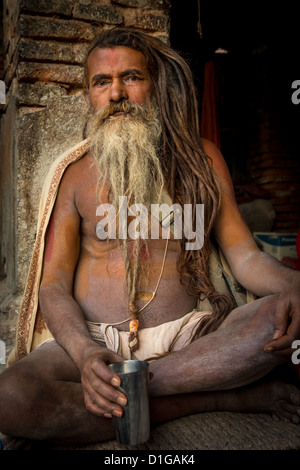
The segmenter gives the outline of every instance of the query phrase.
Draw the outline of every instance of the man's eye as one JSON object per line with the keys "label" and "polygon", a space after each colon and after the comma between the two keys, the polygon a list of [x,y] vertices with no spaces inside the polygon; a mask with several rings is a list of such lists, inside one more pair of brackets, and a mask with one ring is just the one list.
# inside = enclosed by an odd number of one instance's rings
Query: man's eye
{"label": "man's eye", "polygon": [[96,86],[105,86],[109,84],[109,81],[107,80],[102,80],[102,79],[97,81],[93,84]]}
{"label": "man's eye", "polygon": [[130,83],[141,80],[141,78],[137,76],[133,75],[134,76],[130,76],[126,77],[124,81],[125,81],[126,84],[126,82]]}

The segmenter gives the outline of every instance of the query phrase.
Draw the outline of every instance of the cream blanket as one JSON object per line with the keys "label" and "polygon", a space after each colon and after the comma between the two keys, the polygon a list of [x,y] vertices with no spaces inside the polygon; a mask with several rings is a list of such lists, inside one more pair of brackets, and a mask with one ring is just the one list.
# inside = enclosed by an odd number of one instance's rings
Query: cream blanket
{"label": "cream blanket", "polygon": [[[52,165],[44,183],[41,196],[37,226],[37,232],[31,261],[22,301],[19,312],[16,335],[16,343],[8,358],[7,365],[9,366],[19,360],[46,340],[52,338],[52,336],[46,325],[39,307],[39,290],[42,272],[45,238],[48,225],[55,202],[61,180],[67,167],[78,160],[85,155],[89,148],[89,144],[88,140],[84,140],[60,156]],[[212,281],[218,291],[229,292],[235,297],[237,306],[254,299],[250,293],[244,293],[235,288],[235,281],[221,253],[213,247],[209,262],[210,273]],[[207,299],[198,303],[196,310],[207,314],[211,309]],[[114,332],[108,328],[107,333],[107,338],[112,338]],[[171,199],[165,201],[170,205]]]}

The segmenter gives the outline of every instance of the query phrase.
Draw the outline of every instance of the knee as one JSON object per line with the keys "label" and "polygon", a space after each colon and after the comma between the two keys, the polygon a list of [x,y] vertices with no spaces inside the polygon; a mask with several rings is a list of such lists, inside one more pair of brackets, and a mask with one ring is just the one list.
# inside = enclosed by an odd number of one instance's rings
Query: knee
{"label": "knee", "polygon": [[243,328],[252,332],[252,337],[255,337],[259,344],[260,340],[263,346],[272,339],[274,331],[274,322],[275,316],[279,295],[271,295],[252,302],[253,303],[249,304],[250,308]]}
{"label": "knee", "polygon": [[268,329],[268,326],[272,327],[274,323],[274,319],[279,295],[275,294],[268,296],[264,297],[238,307],[233,310],[228,316],[222,324],[220,328],[221,329],[231,325],[235,323],[239,323],[245,325],[251,325],[259,327],[263,327]]}
{"label": "knee", "polygon": [[253,320],[254,321],[261,324],[263,326],[268,329],[268,328],[272,329],[274,325],[275,314],[276,312],[279,295],[275,294],[273,295],[267,296],[255,301],[257,304],[254,309]]}
{"label": "knee", "polygon": [[11,415],[12,412],[11,407],[11,402],[15,402],[14,398],[16,389],[16,382],[14,377],[9,370],[4,370],[0,376],[0,432],[3,432],[5,434],[9,434],[9,421],[13,419]]}
{"label": "knee", "polygon": [[15,435],[15,424],[21,416],[27,415],[28,411],[30,414],[31,405],[36,397],[34,391],[34,381],[31,373],[22,369],[22,368],[13,366],[1,373],[0,378],[0,432],[9,435]]}

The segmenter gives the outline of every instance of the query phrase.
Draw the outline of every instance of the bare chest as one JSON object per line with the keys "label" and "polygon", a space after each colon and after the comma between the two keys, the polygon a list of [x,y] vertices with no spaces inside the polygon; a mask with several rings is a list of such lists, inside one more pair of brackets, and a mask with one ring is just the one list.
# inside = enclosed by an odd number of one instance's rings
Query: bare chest
{"label": "bare chest", "polygon": [[[86,319],[97,322],[113,323],[125,320],[128,316],[128,295],[126,279],[126,272],[122,250],[122,241],[126,239],[131,256],[134,261],[136,238],[141,228],[141,219],[129,213],[125,205],[121,218],[109,202],[107,186],[101,193],[101,197],[97,196],[97,176],[90,168],[83,176],[76,192],[76,205],[81,218],[81,247],[74,280],[74,297],[81,307]],[[145,267],[140,279],[137,294],[137,303],[141,311],[140,318],[143,327],[151,327],[180,317],[195,307],[196,298],[187,295],[185,288],[180,281],[180,275],[176,266],[178,255],[178,242],[171,239],[167,244],[162,228],[158,225],[158,231],[155,239],[151,239],[151,214],[147,214],[148,237],[142,243],[141,257]],[[128,329],[127,323],[120,325],[119,329]],[[121,226],[123,233],[118,232]]]}

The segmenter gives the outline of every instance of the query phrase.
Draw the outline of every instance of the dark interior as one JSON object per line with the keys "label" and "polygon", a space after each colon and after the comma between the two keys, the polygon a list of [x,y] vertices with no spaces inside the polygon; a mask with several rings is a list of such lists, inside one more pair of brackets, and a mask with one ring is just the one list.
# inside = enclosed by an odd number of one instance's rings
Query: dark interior
{"label": "dark interior", "polygon": [[[249,156],[249,146],[262,120],[267,121],[274,131],[278,130],[282,136],[290,154],[299,155],[299,139],[300,107],[292,103],[292,83],[300,77],[299,55],[300,50],[298,2],[276,2],[248,0],[238,2],[206,0],[200,0],[200,17],[202,36],[198,33],[199,9],[199,0],[190,0],[186,2],[179,0],[172,0],[171,23],[171,45],[189,60],[193,71],[199,94],[200,108],[202,93],[204,64],[210,60],[214,61],[217,85],[217,103],[221,141],[221,149],[233,177],[244,182],[248,180],[247,163]],[[227,54],[214,53],[219,48],[226,50]]]}

